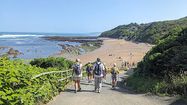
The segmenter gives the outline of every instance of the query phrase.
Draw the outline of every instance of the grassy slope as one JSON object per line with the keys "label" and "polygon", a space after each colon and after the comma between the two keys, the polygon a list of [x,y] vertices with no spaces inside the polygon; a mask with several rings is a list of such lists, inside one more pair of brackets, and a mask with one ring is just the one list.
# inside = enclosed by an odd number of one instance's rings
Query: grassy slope
{"label": "grassy slope", "polygon": [[[174,33],[167,38],[162,41],[161,43],[156,46],[150,51],[147,53],[142,62],[139,63],[134,75],[129,78],[128,81],[127,85],[133,87],[135,90],[143,92],[151,92],[156,93],[179,94],[183,95],[186,94],[184,90],[187,86],[187,77],[184,73],[184,71],[187,71],[187,63],[186,65],[187,59],[187,29],[185,29],[179,34],[178,35]],[[146,82],[149,81],[151,82]]]}
{"label": "grassy slope", "polygon": [[187,27],[187,17],[186,17],[176,20],[165,21],[155,22],[144,24],[139,24],[133,23],[126,25],[121,25],[113,29],[102,33],[100,36],[103,37],[119,38],[123,38],[127,40],[130,40],[142,42],[146,42],[150,43],[155,44],[159,43],[160,40],[165,38],[168,37],[169,33],[174,30],[176,30],[181,31],[182,29]]}

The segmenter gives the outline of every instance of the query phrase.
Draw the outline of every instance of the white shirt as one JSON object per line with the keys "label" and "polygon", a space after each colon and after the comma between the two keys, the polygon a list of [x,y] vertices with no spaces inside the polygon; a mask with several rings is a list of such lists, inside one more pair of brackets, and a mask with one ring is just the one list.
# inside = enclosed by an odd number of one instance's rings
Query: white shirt
{"label": "white shirt", "polygon": [[75,74],[74,70],[73,73],[73,77],[82,77],[82,64],[81,64],[77,63],[73,65],[74,68],[77,64],[81,65],[80,66],[81,73],[79,75]]}
{"label": "white shirt", "polygon": [[94,77],[103,77],[103,72],[105,69],[104,65],[102,65],[104,64],[100,62],[96,62],[93,67],[93,70],[95,70],[95,67],[99,64],[100,64],[101,70],[101,75],[95,75],[94,73]]}

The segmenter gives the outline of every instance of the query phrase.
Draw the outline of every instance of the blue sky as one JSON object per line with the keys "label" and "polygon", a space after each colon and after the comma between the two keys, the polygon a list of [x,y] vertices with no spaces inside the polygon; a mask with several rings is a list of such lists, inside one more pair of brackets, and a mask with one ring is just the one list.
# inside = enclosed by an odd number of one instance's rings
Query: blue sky
{"label": "blue sky", "polygon": [[148,22],[166,20],[177,19],[182,17],[187,16],[187,0],[0,0],[0,32],[46,32],[69,33],[75,33],[98,32],[102,32],[123,24],[128,24],[132,22],[142,23],[146,23]]}

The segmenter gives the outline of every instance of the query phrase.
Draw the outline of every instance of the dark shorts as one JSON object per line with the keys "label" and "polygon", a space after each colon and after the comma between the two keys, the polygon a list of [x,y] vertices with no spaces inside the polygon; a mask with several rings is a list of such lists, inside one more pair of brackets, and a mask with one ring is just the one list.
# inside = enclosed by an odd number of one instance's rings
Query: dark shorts
{"label": "dark shorts", "polygon": [[117,81],[117,76],[112,76],[112,81]]}

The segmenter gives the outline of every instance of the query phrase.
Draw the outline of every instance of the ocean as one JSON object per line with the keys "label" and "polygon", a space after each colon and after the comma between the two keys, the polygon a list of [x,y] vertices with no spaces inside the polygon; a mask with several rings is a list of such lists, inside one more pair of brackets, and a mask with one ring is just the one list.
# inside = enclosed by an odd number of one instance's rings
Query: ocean
{"label": "ocean", "polygon": [[[39,58],[43,58],[56,55],[56,54],[60,53],[61,50],[64,50],[57,44],[64,44],[75,45],[79,45],[81,44],[76,42],[52,41],[46,40],[40,37],[53,36],[90,36],[87,34],[82,34],[84,35],[78,34],[1,34],[0,37],[0,47],[9,47],[7,48],[1,48],[0,51],[0,55],[2,55],[7,52],[8,52],[9,48],[14,48],[12,49],[17,50],[23,54],[18,55],[16,58],[27,59]],[[94,35],[89,34],[92,36]]]}

